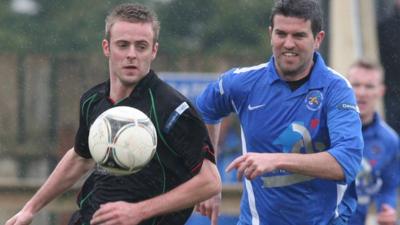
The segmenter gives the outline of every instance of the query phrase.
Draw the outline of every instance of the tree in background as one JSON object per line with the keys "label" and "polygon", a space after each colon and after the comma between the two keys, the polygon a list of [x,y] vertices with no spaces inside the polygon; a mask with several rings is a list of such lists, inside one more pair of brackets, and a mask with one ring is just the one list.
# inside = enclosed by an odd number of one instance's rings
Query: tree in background
{"label": "tree in background", "polygon": [[226,58],[232,62],[229,64],[241,64],[247,62],[252,62],[256,59],[264,61],[266,57],[270,55],[270,51],[267,31],[267,27],[269,23],[269,13],[272,2],[260,0],[242,1],[233,2],[228,0],[194,0],[190,1],[178,0],[172,0],[159,6],[159,12],[161,23],[162,23],[160,52],[170,55],[177,58],[181,55],[193,55],[197,56],[200,52],[202,57],[206,58],[212,56],[222,58]]}
{"label": "tree in background", "polygon": [[[197,58],[211,56],[236,60],[246,60],[251,61],[257,58],[263,61],[268,54],[267,34],[268,16],[265,16],[272,4],[261,0],[241,1],[233,3],[228,0],[148,0],[146,1],[137,1],[151,6],[158,12],[162,26],[160,40],[160,53],[171,62],[180,62],[180,58],[185,58],[192,55]],[[32,0],[39,6],[36,14],[23,14],[15,12],[11,8],[12,3],[17,0],[0,1],[0,51],[13,53],[17,52],[49,54],[78,53],[85,53],[100,52],[100,45],[103,35],[104,23],[103,18],[109,8],[114,5],[127,1],[115,0],[105,0],[100,2],[96,0]],[[177,66],[170,63],[171,71]]]}

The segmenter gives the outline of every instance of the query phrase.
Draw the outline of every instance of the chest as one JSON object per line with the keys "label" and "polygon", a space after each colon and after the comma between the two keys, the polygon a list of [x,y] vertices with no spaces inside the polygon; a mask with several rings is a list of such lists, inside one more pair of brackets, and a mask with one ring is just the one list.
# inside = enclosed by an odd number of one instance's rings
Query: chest
{"label": "chest", "polygon": [[372,135],[370,136],[364,136],[364,148],[363,157],[365,161],[369,164],[372,170],[378,171],[382,169],[388,163],[389,163],[392,156],[390,148],[383,140],[383,139],[376,136],[377,135]]}
{"label": "chest", "polygon": [[88,121],[89,126],[95,121],[97,117],[103,113],[105,111],[111,108],[118,106],[126,106],[133,107],[141,111],[147,115],[150,119],[151,114],[150,112],[151,108],[151,104],[148,103],[151,101],[145,101],[144,99],[127,97],[129,98],[127,98],[122,100],[116,104],[114,104],[106,98],[103,98],[98,101],[94,102],[93,103],[92,107],[88,108],[89,111],[86,113]]}
{"label": "chest", "polygon": [[251,147],[259,146],[261,148],[265,148],[279,149],[284,152],[306,152],[310,153],[319,150],[324,150],[329,143],[327,124],[326,101],[325,94],[323,89],[299,89],[293,92],[286,87],[277,85],[270,87],[263,91],[253,92],[243,101],[238,111],[239,117],[246,139]]}

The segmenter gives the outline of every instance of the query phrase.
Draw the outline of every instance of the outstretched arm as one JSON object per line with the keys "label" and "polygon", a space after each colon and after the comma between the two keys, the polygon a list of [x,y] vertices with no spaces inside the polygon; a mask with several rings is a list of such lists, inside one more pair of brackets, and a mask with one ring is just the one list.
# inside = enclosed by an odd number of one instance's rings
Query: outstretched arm
{"label": "outstretched arm", "polygon": [[7,221],[5,225],[26,225],[31,223],[35,215],[44,207],[50,202],[68,189],[74,184],[91,168],[92,168],[94,164],[92,160],[83,158],[74,152],[74,147],[66,153],[52,173],[47,180],[36,193],[25,205],[17,214]]}
{"label": "outstretched arm", "polygon": [[135,225],[146,219],[191,207],[197,203],[211,197],[212,196],[221,191],[221,183],[216,166],[211,162],[205,159],[199,173],[186,182],[166,193],[144,201],[136,203],[118,202],[107,203],[100,206],[100,207],[93,216],[91,223],[92,225],[105,224]]}

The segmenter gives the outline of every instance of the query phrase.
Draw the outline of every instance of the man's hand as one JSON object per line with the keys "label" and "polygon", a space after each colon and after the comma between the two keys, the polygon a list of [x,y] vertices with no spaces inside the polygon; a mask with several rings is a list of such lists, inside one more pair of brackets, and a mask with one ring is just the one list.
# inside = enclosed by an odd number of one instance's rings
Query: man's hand
{"label": "man's hand", "polygon": [[378,214],[377,217],[377,221],[379,225],[395,225],[396,223],[397,216],[396,215],[396,210],[389,205],[387,204],[383,204],[381,210]]}
{"label": "man's hand", "polygon": [[221,202],[221,193],[218,194],[207,200],[197,204],[195,207],[195,210],[201,214],[201,215],[206,216],[211,219],[211,225],[217,225],[218,223],[219,210]]}
{"label": "man's hand", "polygon": [[119,202],[114,202],[108,203],[101,205],[99,209],[95,213],[90,223],[92,225],[108,224],[123,225],[136,225],[140,223],[144,219],[140,209],[136,204],[121,201],[117,201]]}
{"label": "man's hand", "polygon": [[238,157],[228,165],[225,172],[229,172],[233,169],[237,169],[237,174],[238,180],[241,180],[244,175],[249,181],[264,173],[272,171],[276,169],[274,165],[276,160],[275,158],[275,154],[271,153],[247,153]]}
{"label": "man's hand", "polygon": [[6,225],[29,225],[33,220],[33,216],[35,216],[31,213],[25,212],[21,210],[21,211],[8,220],[5,224]]}

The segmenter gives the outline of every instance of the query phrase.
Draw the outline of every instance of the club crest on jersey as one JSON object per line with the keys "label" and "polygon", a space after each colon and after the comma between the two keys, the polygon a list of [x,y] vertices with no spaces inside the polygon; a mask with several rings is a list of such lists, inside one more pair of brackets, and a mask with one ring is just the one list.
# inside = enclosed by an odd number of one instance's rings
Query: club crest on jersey
{"label": "club crest on jersey", "polygon": [[321,91],[317,90],[311,90],[307,95],[305,99],[305,103],[307,108],[312,111],[316,111],[320,109],[322,105],[323,97],[323,95]]}

